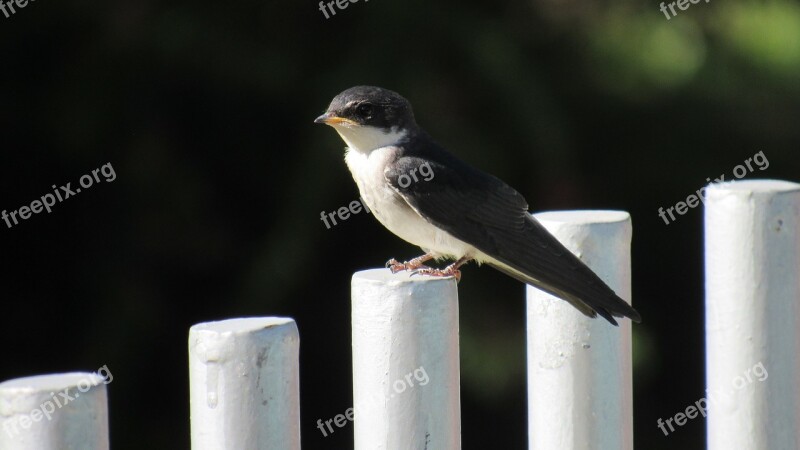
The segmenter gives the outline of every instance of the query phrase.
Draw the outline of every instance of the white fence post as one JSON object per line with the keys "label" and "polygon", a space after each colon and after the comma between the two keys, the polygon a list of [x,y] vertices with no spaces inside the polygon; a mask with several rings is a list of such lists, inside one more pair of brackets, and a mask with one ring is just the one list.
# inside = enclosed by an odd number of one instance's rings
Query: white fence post
{"label": "white fence post", "polygon": [[708,418],[708,449],[800,449],[800,297],[800,184],[771,180],[754,180],[714,185],[707,188],[705,218],[707,386]]}
{"label": "white fence post", "polygon": [[452,278],[436,278],[410,275],[406,272],[392,274],[387,268],[357,272],[352,278],[352,325],[355,417],[355,450],[460,449],[460,396],[458,324],[458,303],[456,281]]}
{"label": "white fence post", "polygon": [[[631,323],[628,319],[619,320],[619,327],[615,327],[602,318],[589,319],[565,301],[528,286],[527,301],[529,448],[533,450],[579,450],[632,449],[632,402]],[[629,213],[620,211],[566,211],[541,213],[534,215],[552,234],[591,268],[622,298],[630,300],[630,244],[632,231]]]}
{"label": "white fence post", "polygon": [[191,440],[192,450],[235,450],[300,449],[299,404],[299,334],[294,320],[288,318],[265,317],[235,319],[197,324],[190,328],[189,341]]}
{"label": "white fence post", "polygon": [[92,373],[66,373],[19,378],[0,383],[0,450],[57,450],[70,449],[93,450],[109,450],[107,392],[103,377]]}

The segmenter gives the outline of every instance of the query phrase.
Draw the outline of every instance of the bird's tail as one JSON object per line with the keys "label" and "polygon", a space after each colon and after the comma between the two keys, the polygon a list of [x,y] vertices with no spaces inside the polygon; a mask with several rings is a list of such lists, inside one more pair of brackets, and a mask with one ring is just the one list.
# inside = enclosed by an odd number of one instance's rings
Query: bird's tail
{"label": "bird's tail", "polygon": [[636,322],[641,322],[641,315],[619,296],[576,256],[565,247],[533,217],[528,215],[523,225],[524,229],[522,233],[517,232],[508,234],[507,239],[499,240],[495,261],[486,262],[510,276],[567,301],[584,314],[593,318],[599,314],[613,324],[618,325],[614,317],[627,317]]}
{"label": "bird's tail", "polygon": [[507,275],[566,301],[586,316],[596,318],[598,314],[614,325],[619,325],[613,317],[628,317],[635,322],[641,322],[641,317],[638,312],[609,288],[608,294],[601,297],[596,294],[579,297],[573,293],[550,286],[545,285],[537,280],[504,264],[498,264],[493,262],[486,263]]}

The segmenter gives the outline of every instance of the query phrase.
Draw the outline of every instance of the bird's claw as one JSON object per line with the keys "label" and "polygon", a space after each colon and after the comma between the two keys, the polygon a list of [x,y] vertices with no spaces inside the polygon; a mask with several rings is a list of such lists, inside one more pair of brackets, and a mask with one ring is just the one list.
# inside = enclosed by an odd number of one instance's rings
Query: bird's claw
{"label": "bird's claw", "polygon": [[385,267],[389,268],[393,274],[398,272],[411,270],[413,271],[420,270],[427,270],[431,268],[422,264],[414,261],[414,260],[401,263],[396,260],[397,259],[392,258],[386,262]]}
{"label": "bird's claw", "polygon": [[421,267],[428,267],[421,264],[416,264],[412,261],[399,262],[399,261],[393,258],[386,262],[386,267],[394,273],[401,272],[405,270],[415,270]]}
{"label": "bird's claw", "polygon": [[417,269],[412,272],[411,275],[426,275],[436,277],[446,277],[451,276],[455,278],[458,283],[461,279],[461,271],[457,269],[456,270],[453,266],[449,266],[444,269],[428,268]]}
{"label": "bird's claw", "polygon": [[407,263],[401,263],[396,260],[397,259],[392,258],[386,262],[385,267],[389,268],[390,269],[392,273],[397,273],[401,271],[408,270]]}

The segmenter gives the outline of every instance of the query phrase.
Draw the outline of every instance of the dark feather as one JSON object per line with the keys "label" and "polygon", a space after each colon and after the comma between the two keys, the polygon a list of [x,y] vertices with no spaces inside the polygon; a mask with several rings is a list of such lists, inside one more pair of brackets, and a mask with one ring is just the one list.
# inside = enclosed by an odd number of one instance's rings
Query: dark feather
{"label": "dark feather", "polygon": [[[411,136],[403,152],[398,152],[398,159],[388,167],[384,175],[391,186],[426,220],[512,268],[495,267],[511,276],[565,300],[590,317],[599,314],[616,326],[615,317],[628,317],[637,322],[642,318],[634,309],[618,296],[590,269],[567,249],[529,214],[527,201],[518,192],[497,178],[471,167],[434,143],[424,132],[420,131]],[[419,173],[423,164],[430,168],[433,176],[428,182],[417,176],[417,181],[409,183],[409,178],[401,178],[404,174]]]}

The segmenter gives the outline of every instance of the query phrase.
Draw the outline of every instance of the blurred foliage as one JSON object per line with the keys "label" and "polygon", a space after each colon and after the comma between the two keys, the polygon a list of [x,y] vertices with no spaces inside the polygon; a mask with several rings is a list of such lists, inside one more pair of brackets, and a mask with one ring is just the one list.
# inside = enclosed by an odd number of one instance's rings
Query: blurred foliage
{"label": "blurred foliage", "polygon": [[691,22],[668,22],[662,17],[642,16],[613,10],[606,19],[589,28],[587,38],[592,46],[590,57],[593,70],[598,74],[597,81],[608,91],[633,100],[673,92],[683,87],[693,79],[705,61],[706,45],[699,26]]}
{"label": "blurred foliage", "polygon": [[[342,161],[342,143],[332,130],[311,123],[338,91],[356,84],[376,84],[396,90],[412,101],[418,121],[442,144],[471,163],[505,179],[526,196],[533,209],[624,209],[634,217],[633,299],[645,322],[634,327],[635,440],[638,449],[704,449],[704,423],[696,419],[666,438],[655,425],[703,396],[702,213],[698,207],[668,226],[656,215],[659,207],[669,207],[760,150],[769,158],[770,169],[747,176],[797,180],[800,106],[800,5],[795,1],[703,1],[667,20],[656,3],[539,0],[524,2],[439,2],[375,0],[355,3],[326,20],[315,2],[114,1],[109,2],[31,3],[7,19],[0,14],[0,146],[0,209],[15,209],[109,161],[119,176],[113,183],[98,185],[9,230],[0,224],[2,330],[7,356],[0,367],[0,379],[108,365],[115,377],[110,389],[112,440],[115,449],[188,449],[187,331],[194,322],[239,316],[284,315],[296,317],[302,336],[302,427],[304,448],[350,448],[353,441],[350,427],[324,439],[315,427],[317,418],[330,418],[351,406],[349,280],[353,271],[416,255],[419,250],[397,239],[364,213],[326,230],[318,215],[347,204],[359,195]],[[466,267],[461,285],[462,416],[464,448],[523,448],[526,444],[524,287],[489,268]]]}

